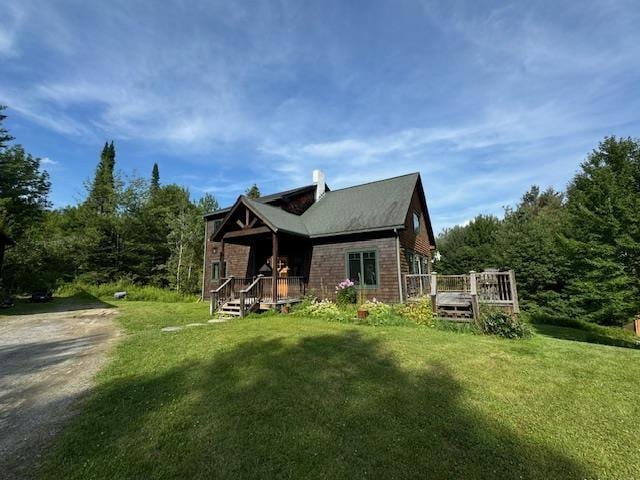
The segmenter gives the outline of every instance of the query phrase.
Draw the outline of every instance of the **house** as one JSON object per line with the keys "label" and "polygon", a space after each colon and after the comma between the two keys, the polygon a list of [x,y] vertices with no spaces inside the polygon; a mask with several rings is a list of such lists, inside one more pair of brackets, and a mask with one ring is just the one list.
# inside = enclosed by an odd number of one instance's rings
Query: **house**
{"label": "house", "polygon": [[255,199],[240,196],[233,206],[206,214],[203,298],[212,297],[213,309],[220,308],[231,313],[250,309],[267,308],[298,301],[306,291],[322,298],[334,298],[336,285],[346,278],[352,279],[370,299],[374,297],[385,302],[401,302],[405,296],[403,276],[410,274],[428,274],[435,242],[420,174],[413,173],[332,191],[326,184],[324,173],[315,170],[312,184]]}

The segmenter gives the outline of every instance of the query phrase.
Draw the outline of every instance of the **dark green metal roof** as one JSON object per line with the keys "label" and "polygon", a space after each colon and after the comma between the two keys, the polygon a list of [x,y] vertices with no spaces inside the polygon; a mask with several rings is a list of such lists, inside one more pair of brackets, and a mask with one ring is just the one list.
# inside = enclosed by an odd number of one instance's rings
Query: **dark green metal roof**
{"label": "dark green metal roof", "polygon": [[246,197],[241,197],[242,201],[245,203],[274,230],[281,231],[297,235],[308,236],[309,234],[300,216],[294,215],[279,208],[250,199]]}
{"label": "dark green metal roof", "polygon": [[[419,173],[409,174],[333,191],[328,191],[316,202],[300,216],[292,214],[281,209],[256,200],[241,196],[231,210],[235,209],[242,203],[252,210],[273,230],[313,238],[398,229],[404,228],[413,193],[420,181]],[[427,212],[426,211],[430,240],[434,244],[433,234]],[[420,182],[419,194],[426,210],[426,203]]]}
{"label": "dark green metal roof", "polygon": [[416,183],[419,177],[418,172],[401,176],[328,192],[302,215],[302,219],[311,237],[317,237],[391,229],[404,227],[406,217]]}
{"label": "dark green metal roof", "polygon": [[[315,190],[316,186],[312,184],[272,194],[262,196],[254,200],[256,201],[265,204],[271,203],[295,195]],[[233,207],[230,207],[219,209],[204,215],[205,219],[217,216],[222,216],[230,211]]]}

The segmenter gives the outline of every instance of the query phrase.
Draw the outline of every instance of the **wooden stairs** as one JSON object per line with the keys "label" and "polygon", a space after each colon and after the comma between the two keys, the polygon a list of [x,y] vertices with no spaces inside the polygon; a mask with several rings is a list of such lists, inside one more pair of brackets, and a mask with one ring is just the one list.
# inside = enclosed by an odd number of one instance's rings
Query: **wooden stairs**
{"label": "wooden stairs", "polygon": [[453,292],[443,292],[437,294],[437,305],[438,315],[445,318],[458,319],[462,321],[466,320],[470,321],[474,318],[473,311],[472,297],[470,294]]}
{"label": "wooden stairs", "polygon": [[[239,299],[234,299],[226,302],[218,309],[217,313],[223,316],[240,317],[241,315],[241,305]],[[259,303],[254,300],[256,299],[245,299],[245,314],[255,311],[259,307]]]}

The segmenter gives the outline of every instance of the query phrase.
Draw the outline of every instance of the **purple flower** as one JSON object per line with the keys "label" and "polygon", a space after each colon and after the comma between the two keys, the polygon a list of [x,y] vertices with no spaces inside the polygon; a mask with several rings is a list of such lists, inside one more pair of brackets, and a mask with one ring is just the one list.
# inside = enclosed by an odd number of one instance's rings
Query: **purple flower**
{"label": "purple flower", "polygon": [[355,286],[354,282],[349,279],[346,279],[342,281],[336,286],[336,291]]}

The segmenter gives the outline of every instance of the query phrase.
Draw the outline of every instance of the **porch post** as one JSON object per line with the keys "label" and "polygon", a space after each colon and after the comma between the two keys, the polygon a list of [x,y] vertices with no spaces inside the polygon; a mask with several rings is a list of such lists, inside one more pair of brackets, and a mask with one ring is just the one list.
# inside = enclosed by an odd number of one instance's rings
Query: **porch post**
{"label": "porch post", "polygon": [[224,262],[225,254],[225,247],[224,238],[222,238],[220,244],[220,280],[224,279],[226,275],[225,260]]}
{"label": "porch post", "polygon": [[278,238],[276,232],[272,232],[272,294],[273,302],[276,303],[278,299],[278,264],[277,266],[278,258]]}

